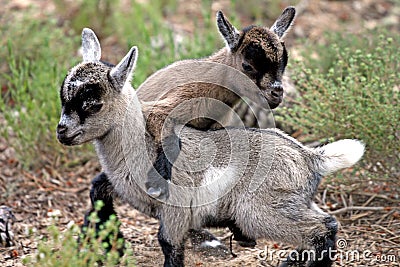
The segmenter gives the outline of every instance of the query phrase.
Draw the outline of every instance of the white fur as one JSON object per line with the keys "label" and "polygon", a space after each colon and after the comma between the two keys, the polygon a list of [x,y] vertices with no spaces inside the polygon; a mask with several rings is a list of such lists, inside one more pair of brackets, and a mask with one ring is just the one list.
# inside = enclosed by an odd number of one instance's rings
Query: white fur
{"label": "white fur", "polygon": [[60,125],[64,125],[68,127],[71,127],[75,125],[77,120],[76,118],[77,116],[75,112],[74,113],[70,115],[67,115],[64,113],[63,112],[59,122]]}
{"label": "white fur", "polygon": [[319,148],[323,154],[327,159],[325,159],[322,168],[322,174],[324,175],[329,174],[336,171],[340,169],[347,168],[353,165],[360,160],[364,153],[365,145],[361,142],[357,140],[349,139],[344,139],[329,144]]}
{"label": "white fur", "polygon": [[214,196],[221,196],[228,192],[239,178],[233,166],[223,167],[225,168],[215,167],[209,167],[204,173],[203,179],[201,183],[201,186],[207,187],[207,191]]}
{"label": "white fur", "polygon": [[203,247],[210,247],[215,248],[222,245],[220,241],[216,240],[211,240],[213,241],[206,241],[202,242],[200,246]]}
{"label": "white fur", "polygon": [[84,84],[84,82],[79,80],[75,80],[77,81],[70,82],[70,84],[76,87],[78,87],[83,84]]}

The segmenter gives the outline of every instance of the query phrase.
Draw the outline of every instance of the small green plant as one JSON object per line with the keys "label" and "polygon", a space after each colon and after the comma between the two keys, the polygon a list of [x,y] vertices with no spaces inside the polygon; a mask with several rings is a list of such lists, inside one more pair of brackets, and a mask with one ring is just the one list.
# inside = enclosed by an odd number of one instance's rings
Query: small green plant
{"label": "small green plant", "polygon": [[364,141],[367,148],[366,159],[373,163],[379,161],[390,166],[394,163],[399,161],[400,141],[399,131],[400,113],[399,93],[400,77],[397,70],[400,62],[400,56],[398,49],[399,36],[391,37],[387,34],[380,34],[375,32],[367,34],[372,38],[344,35],[333,35],[336,45],[320,47],[305,47],[309,51],[314,51],[321,57],[314,59],[306,56],[304,62],[298,62],[292,67],[294,80],[301,95],[300,103],[287,111],[283,120],[290,125],[301,129],[309,134],[309,138],[313,140],[331,138],[337,139],[346,138],[356,138]]}
{"label": "small green plant", "polygon": [[[76,224],[64,231],[60,231],[56,225],[56,220],[53,225],[48,228],[49,235],[48,238],[39,241],[38,250],[36,254],[24,259],[24,264],[35,267],[76,267],[99,266],[133,266],[134,262],[132,254],[132,250],[129,243],[125,243],[124,255],[121,259],[117,250],[121,249],[124,243],[122,239],[117,239],[117,235],[119,223],[116,216],[112,216],[104,225],[97,235],[92,226],[85,230],[85,234],[83,235],[80,228]],[[102,242],[105,238],[111,236],[112,246],[106,254],[105,251],[107,244]],[[91,224],[94,225],[98,220],[97,213],[92,213],[90,220]],[[100,209],[102,203],[96,203],[96,211]]]}

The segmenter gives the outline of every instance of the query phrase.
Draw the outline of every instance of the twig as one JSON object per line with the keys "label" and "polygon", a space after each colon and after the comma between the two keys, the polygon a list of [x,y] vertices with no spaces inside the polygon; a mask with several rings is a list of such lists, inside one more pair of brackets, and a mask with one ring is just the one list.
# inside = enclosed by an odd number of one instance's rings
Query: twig
{"label": "twig", "polygon": [[375,197],[384,199],[392,202],[399,203],[400,201],[400,200],[395,199],[391,198],[387,197],[389,196],[374,193],[360,192],[353,192],[354,194],[368,196],[375,196]]}
{"label": "twig", "polygon": [[327,190],[326,188],[323,192],[322,198],[322,202],[326,207],[326,200]]}
{"label": "twig", "polygon": [[398,236],[396,234],[384,227],[380,225],[375,224],[370,226],[375,227],[376,227],[381,229],[387,232],[388,233],[389,233],[394,236]]}
{"label": "twig", "polygon": [[349,219],[351,221],[355,221],[367,216],[368,216],[372,213],[370,212],[366,212],[364,213],[351,215]]}
{"label": "twig", "polygon": [[385,214],[381,217],[377,223],[377,224],[381,224],[384,219],[389,216],[395,212],[394,208],[393,210],[392,210],[389,212]]}
{"label": "twig", "polygon": [[345,198],[342,192],[341,194],[340,192],[340,196],[343,204],[346,209],[348,206]]}
{"label": "twig", "polygon": [[390,208],[384,207],[372,207],[354,206],[348,206],[350,207],[346,207],[333,211],[329,211],[328,213],[332,215],[334,215],[356,210],[359,211],[379,211],[387,209],[392,209],[389,207]]}
{"label": "twig", "polygon": [[377,194],[372,195],[362,206],[365,207],[367,206],[376,198]]}

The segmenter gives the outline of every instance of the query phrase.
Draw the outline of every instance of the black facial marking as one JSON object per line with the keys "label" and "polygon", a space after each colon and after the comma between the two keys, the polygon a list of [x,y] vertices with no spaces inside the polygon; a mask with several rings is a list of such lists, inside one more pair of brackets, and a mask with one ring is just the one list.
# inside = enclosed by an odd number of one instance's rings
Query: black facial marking
{"label": "black facial marking", "polygon": [[[70,114],[74,111],[76,111],[79,117],[81,124],[84,124],[85,120],[91,115],[98,112],[101,108],[102,104],[101,103],[102,96],[104,91],[100,85],[95,83],[96,84],[85,84],[81,86],[83,87],[78,88],[76,93],[71,100],[63,104],[65,114]],[[70,90],[70,88],[67,89]]]}
{"label": "black facial marking", "polygon": [[248,45],[247,45],[244,50],[244,57],[248,63],[249,62],[255,69],[255,73],[253,74],[254,78],[259,79],[263,77],[267,72],[270,73],[275,73],[278,69],[278,62],[274,61],[272,61],[268,58],[266,56],[265,52],[262,48],[262,47],[256,44],[252,43]]}
{"label": "black facial marking", "polygon": [[243,58],[242,65],[242,71],[255,81],[258,86],[266,86],[265,82],[266,77],[271,85],[276,81],[281,81],[283,73],[287,64],[287,52],[283,42],[278,39],[276,35],[265,28],[252,25],[243,29],[241,36],[240,43],[241,48],[240,49]]}

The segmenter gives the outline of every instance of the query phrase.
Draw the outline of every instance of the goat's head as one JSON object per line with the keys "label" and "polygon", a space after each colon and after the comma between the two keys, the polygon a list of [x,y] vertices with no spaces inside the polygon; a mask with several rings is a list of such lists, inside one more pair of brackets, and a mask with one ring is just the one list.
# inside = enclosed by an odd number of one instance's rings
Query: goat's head
{"label": "goat's head", "polygon": [[271,28],[256,26],[250,26],[245,28],[239,32],[225,17],[220,10],[217,14],[217,25],[233,58],[234,67],[244,73],[254,81],[263,93],[272,109],[277,107],[282,101],[283,96],[282,77],[287,63],[288,57],[283,38],[293,21],[295,16],[295,7],[287,7],[275,22]]}
{"label": "goat's head", "polygon": [[62,107],[61,117],[57,129],[57,137],[60,142],[65,145],[76,145],[84,143],[103,136],[115,126],[119,121],[115,118],[122,112],[125,107],[123,94],[127,93],[126,91],[131,90],[130,82],[137,58],[137,48],[134,46],[116,67],[100,61],[101,53],[100,43],[92,30],[85,28],[82,33],[82,48],[83,62],[72,68],[68,73],[62,84],[60,91],[60,95]]}

